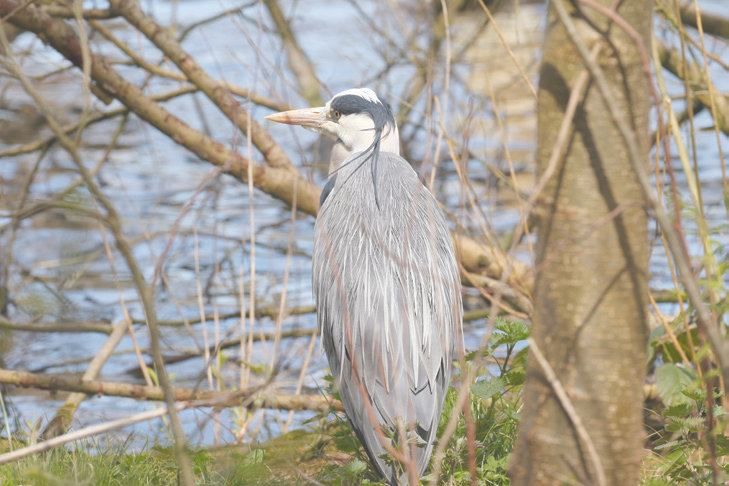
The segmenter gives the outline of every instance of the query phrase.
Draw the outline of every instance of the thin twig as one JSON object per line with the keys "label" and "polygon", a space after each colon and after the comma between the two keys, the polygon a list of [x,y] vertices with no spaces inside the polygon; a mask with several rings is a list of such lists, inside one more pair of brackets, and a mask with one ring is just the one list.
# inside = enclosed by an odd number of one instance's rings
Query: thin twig
{"label": "thin twig", "polygon": [[[7,453],[0,455],[0,464],[12,462],[37,453],[43,452],[68,443],[121,428],[141,422],[153,419],[168,414],[167,406],[154,409],[127,417],[84,428],[73,432],[62,435]],[[176,406],[177,411],[180,411],[191,406],[184,404]]]}
{"label": "thin twig", "polygon": [[258,0],[253,0],[234,7],[226,9],[213,15],[194,22],[188,25],[181,30],[178,36],[178,40],[181,44],[186,37],[196,29],[200,27],[220,20],[232,14],[239,13],[243,10],[258,4]]}
{"label": "thin twig", "polygon": [[324,104],[324,100],[321,94],[321,84],[316,74],[313,64],[299,44],[293,31],[288,21],[285,17],[277,0],[265,0],[264,3],[275,25],[285,51],[287,56],[289,66],[298,84],[301,96],[312,106],[320,106]]}
{"label": "thin twig", "polygon": [[[104,365],[114,351],[125,334],[130,323],[124,319],[119,321],[112,327],[112,331],[108,338],[91,361],[81,378],[83,380],[93,380],[98,377]],[[49,422],[41,434],[42,437],[49,438],[63,434],[68,430],[75,412],[82,401],[86,399],[87,395],[83,393],[71,393],[66,399],[61,407],[57,410],[55,415]]]}
{"label": "thin twig", "polygon": [[522,78],[527,85],[533,97],[536,99],[537,95],[536,89],[511,49],[491,13],[489,9],[486,5],[483,0],[479,0],[479,4],[489,20],[490,24],[494,29],[502,44],[518,70]]}

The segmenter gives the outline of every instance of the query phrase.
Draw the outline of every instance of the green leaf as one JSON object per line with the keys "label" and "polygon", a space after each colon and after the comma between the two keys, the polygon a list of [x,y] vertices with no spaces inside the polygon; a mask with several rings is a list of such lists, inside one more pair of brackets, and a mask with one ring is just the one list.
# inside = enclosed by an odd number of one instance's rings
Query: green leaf
{"label": "green leaf", "polygon": [[676,418],[668,418],[666,426],[666,430],[670,432],[680,432],[684,434],[695,433],[704,427],[704,419],[701,417],[694,417]]}
{"label": "green leaf", "polygon": [[729,455],[729,438],[718,433],[715,437],[717,448],[717,456],[724,456]]}
{"label": "green leaf", "polygon": [[656,386],[659,394],[664,403],[669,407],[683,403],[690,403],[690,399],[684,394],[694,379],[693,372],[683,367],[668,363],[658,368],[656,372]]}
{"label": "green leaf", "polygon": [[359,459],[355,459],[346,466],[346,471],[351,474],[355,474],[356,475],[364,473],[367,469],[367,464]]}
{"label": "green leaf", "polygon": [[651,478],[644,482],[644,486],[670,486],[671,482],[665,479],[655,478]]}
{"label": "green leaf", "polygon": [[681,363],[683,360],[683,356],[688,355],[695,351],[696,342],[700,342],[697,329],[693,328],[687,332],[685,328],[686,313],[682,312],[668,324],[673,331],[673,333],[681,349],[677,349],[676,343],[666,332],[663,326],[656,327],[651,333],[649,340],[650,346],[653,352],[661,354],[664,362]]}
{"label": "green leaf", "polygon": [[266,364],[260,363],[246,363],[248,368],[255,374],[260,375],[264,375],[268,373],[268,367]]}
{"label": "green leaf", "polygon": [[688,416],[691,412],[692,407],[689,402],[679,403],[679,404],[667,407],[662,414],[667,417],[683,417]]}
{"label": "green leaf", "polygon": [[503,393],[505,385],[503,379],[500,377],[494,377],[489,380],[480,381],[472,385],[471,390],[472,394],[483,400],[487,400],[498,394]]}
{"label": "green leaf", "polygon": [[515,344],[521,341],[526,340],[529,336],[529,329],[523,321],[511,320],[500,318],[498,318],[495,324],[495,332],[493,338],[493,345],[494,347],[505,344]]}
{"label": "green leaf", "polygon": [[148,368],[147,370],[149,374],[150,378],[152,382],[155,386],[159,386],[159,383],[158,376],[155,370],[151,368]]}
{"label": "green leaf", "polygon": [[655,345],[659,340],[663,338],[666,334],[665,328],[662,326],[657,326],[650,332],[649,337],[649,341],[650,345]]}

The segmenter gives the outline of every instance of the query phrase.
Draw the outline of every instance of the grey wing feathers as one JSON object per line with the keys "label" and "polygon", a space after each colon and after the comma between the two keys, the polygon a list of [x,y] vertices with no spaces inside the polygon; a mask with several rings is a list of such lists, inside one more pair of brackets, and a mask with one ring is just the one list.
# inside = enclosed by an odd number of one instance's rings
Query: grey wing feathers
{"label": "grey wing feathers", "polygon": [[462,314],[459,273],[449,232],[441,211],[434,197],[421,183],[407,161],[392,153],[382,152],[378,161],[377,180],[379,207],[375,201],[370,168],[351,164],[340,171],[317,218],[313,262],[313,284],[323,344],[349,419],[373,462],[384,476],[394,481],[394,471],[382,457],[386,452],[373,422],[379,423],[385,435],[391,435],[400,418],[410,431],[418,447],[412,448],[420,474],[427,466],[451,372],[451,363],[457,346],[462,346],[460,329]]}

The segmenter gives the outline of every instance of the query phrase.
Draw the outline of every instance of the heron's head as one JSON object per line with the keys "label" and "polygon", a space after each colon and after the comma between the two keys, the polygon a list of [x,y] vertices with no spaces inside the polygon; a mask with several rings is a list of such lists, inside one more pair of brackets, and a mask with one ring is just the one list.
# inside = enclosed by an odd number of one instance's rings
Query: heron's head
{"label": "heron's head", "polygon": [[298,125],[325,135],[336,141],[332,150],[331,169],[336,169],[342,161],[348,158],[351,154],[374,149],[399,154],[399,139],[394,117],[389,106],[385,103],[370,88],[359,88],[343,91],[335,95],[325,106],[286,111],[266,116],[269,120],[285,124]]}

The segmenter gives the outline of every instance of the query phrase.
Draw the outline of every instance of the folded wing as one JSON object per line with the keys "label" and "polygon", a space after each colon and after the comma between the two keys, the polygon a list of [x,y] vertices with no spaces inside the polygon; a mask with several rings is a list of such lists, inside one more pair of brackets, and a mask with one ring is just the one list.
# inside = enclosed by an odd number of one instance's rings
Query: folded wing
{"label": "folded wing", "polygon": [[[386,458],[387,447],[398,430],[405,429],[409,446],[405,449],[415,461],[420,474],[427,466],[450,377],[452,359],[461,339],[460,329],[462,314],[459,273],[449,232],[441,210],[432,194],[423,186],[407,161],[394,154],[383,152],[379,157],[377,171],[370,171],[369,162],[345,165],[337,175],[317,218],[315,234],[313,284],[323,344],[349,419],[372,461],[384,476],[393,480],[398,473]],[[374,197],[372,173],[377,173],[378,202]]]}

